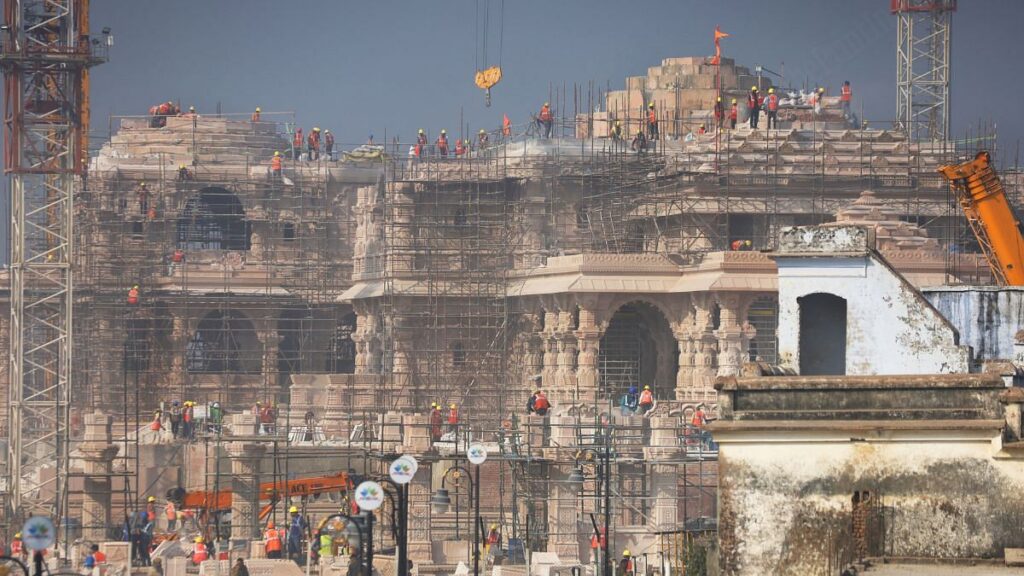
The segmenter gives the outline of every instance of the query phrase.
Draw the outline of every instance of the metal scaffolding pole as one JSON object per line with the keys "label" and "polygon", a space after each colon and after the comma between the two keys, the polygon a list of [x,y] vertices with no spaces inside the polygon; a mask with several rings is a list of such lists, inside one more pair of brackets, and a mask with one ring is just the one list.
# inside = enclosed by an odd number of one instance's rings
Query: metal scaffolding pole
{"label": "metal scaffolding pole", "polygon": [[891,0],[891,11],[898,17],[897,32],[897,124],[914,139],[943,141],[947,139],[949,132],[950,53],[952,13],[956,10],[956,0]]}

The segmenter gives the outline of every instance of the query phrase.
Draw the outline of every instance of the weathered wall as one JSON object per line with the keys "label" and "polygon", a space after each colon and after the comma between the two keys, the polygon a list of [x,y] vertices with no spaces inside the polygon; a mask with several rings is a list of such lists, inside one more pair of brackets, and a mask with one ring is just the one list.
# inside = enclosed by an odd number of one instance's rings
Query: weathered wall
{"label": "weathered wall", "polygon": [[[817,228],[819,227],[789,228],[780,240],[780,253],[778,258],[779,312],[779,358],[782,365],[800,370],[800,311],[798,298],[815,293],[833,294],[846,300],[847,312],[846,357],[846,374],[852,375],[968,372],[969,349],[959,346],[956,331],[910,284],[868,249],[869,239],[863,228],[853,227]],[[835,252],[845,253],[836,257]]]}
{"label": "weathered wall", "polygon": [[1014,359],[1013,345],[1015,334],[1024,327],[1024,289],[1018,288],[974,287],[936,287],[922,290],[924,295],[958,330],[962,344],[970,346],[973,350],[974,358],[978,360]]}
{"label": "weathered wall", "polygon": [[893,556],[942,558],[961,557],[1000,557],[1004,547],[1024,547],[1024,534],[1018,528],[1024,520],[1024,462],[992,460],[991,434],[981,430],[975,432],[929,431],[888,433],[853,442],[847,433],[815,434],[813,440],[803,432],[773,434],[779,441],[769,445],[757,440],[755,433],[721,443],[720,530],[724,574],[819,574],[827,565],[827,553],[841,541],[850,542],[854,491],[870,491],[874,498],[881,498],[888,551]]}

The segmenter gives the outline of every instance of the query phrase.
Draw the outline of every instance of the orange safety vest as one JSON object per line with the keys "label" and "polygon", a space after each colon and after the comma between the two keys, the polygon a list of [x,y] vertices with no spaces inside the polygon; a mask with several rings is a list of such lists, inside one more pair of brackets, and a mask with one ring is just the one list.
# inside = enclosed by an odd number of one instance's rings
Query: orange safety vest
{"label": "orange safety vest", "polygon": [[208,559],[208,553],[205,544],[201,542],[195,543],[194,548],[193,557],[192,559],[194,564],[199,564],[204,561]]}
{"label": "orange safety vest", "polygon": [[184,258],[184,254],[183,251],[179,250],[175,250],[172,256],[172,262],[178,263],[182,262]]}
{"label": "orange safety vest", "polygon": [[265,533],[265,550],[268,552],[282,551],[282,543],[279,531],[275,529],[268,529]]}
{"label": "orange safety vest", "polygon": [[458,408],[451,408],[449,411],[447,423],[453,425],[458,423]]}
{"label": "orange safety vest", "polygon": [[639,405],[653,405],[653,395],[650,389],[646,389],[641,392],[639,400]]}
{"label": "orange safety vest", "polygon": [[280,156],[273,156],[271,162],[271,167],[272,171],[276,172],[280,172],[282,169],[282,160]]}
{"label": "orange safety vest", "polygon": [[173,502],[169,501],[165,508],[165,515],[168,520],[175,520],[177,517],[176,509]]}
{"label": "orange safety vest", "polygon": [[157,431],[161,430],[161,424],[160,417],[158,414],[151,423],[150,427],[151,431]]}
{"label": "orange safety vest", "polygon": [[777,111],[778,107],[778,97],[775,93],[768,96],[768,111]]}
{"label": "orange safety vest", "polygon": [[94,562],[97,564],[106,563],[107,559],[106,554],[99,550],[93,553]]}
{"label": "orange safety vest", "polygon": [[259,122],[260,120],[260,112],[254,112],[251,117],[251,121],[254,122]]}
{"label": "orange safety vest", "polygon": [[296,148],[301,148],[303,143],[302,131],[301,129],[297,129],[294,136],[293,143]]}
{"label": "orange safety vest", "polygon": [[12,540],[11,547],[11,551],[13,555],[18,555],[22,554],[23,548],[23,544],[21,540]]}
{"label": "orange safety vest", "polygon": [[705,425],[706,421],[705,415],[703,410],[697,410],[694,414],[691,421],[691,426],[701,427]]}
{"label": "orange safety vest", "polygon": [[732,120],[736,120],[738,117],[738,108],[736,104],[732,104],[730,111],[730,115],[729,118]]}
{"label": "orange safety vest", "polygon": [[845,101],[847,102],[851,101],[852,97],[852,90],[851,86],[845,84],[842,86],[841,97],[841,101]]}
{"label": "orange safety vest", "polygon": [[127,301],[129,305],[134,305],[138,304],[139,300],[139,292],[137,288],[133,288],[128,291]]}
{"label": "orange safety vest", "polygon": [[657,122],[656,111],[654,110],[649,110],[648,115],[648,120],[649,124],[653,125],[658,123]]}
{"label": "orange safety vest", "polygon": [[548,106],[542,106],[539,117],[541,121],[547,122],[552,120],[553,118],[552,112]]}
{"label": "orange safety vest", "polygon": [[507,115],[503,115],[503,136],[511,136],[511,122]]}
{"label": "orange safety vest", "polygon": [[545,395],[541,393],[536,395],[534,402],[534,411],[544,410],[548,409],[551,405]]}

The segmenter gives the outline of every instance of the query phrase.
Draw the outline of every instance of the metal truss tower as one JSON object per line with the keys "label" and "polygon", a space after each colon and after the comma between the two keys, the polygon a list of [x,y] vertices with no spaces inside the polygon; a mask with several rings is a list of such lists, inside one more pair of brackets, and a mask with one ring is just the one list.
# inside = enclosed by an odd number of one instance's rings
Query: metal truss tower
{"label": "metal truss tower", "polygon": [[957,0],[891,0],[891,12],[898,17],[897,42],[897,123],[912,139],[937,140],[947,140],[949,128],[949,104],[951,29],[952,15],[956,8]]}
{"label": "metal truss tower", "polygon": [[59,519],[65,507],[69,457],[69,400],[71,396],[72,337],[72,258],[74,188],[85,167],[84,133],[89,129],[82,124],[87,68],[102,61],[106,46],[88,36],[88,0],[4,0],[4,25],[0,30],[0,64],[4,77],[4,169],[9,178],[11,199],[10,272],[11,321],[10,347],[8,498],[7,521],[13,523],[31,514],[47,514]]}

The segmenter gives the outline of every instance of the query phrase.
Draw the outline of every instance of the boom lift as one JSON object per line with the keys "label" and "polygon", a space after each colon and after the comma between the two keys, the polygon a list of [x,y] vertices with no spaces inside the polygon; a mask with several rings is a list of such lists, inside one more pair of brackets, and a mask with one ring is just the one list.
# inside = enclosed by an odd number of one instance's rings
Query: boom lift
{"label": "boom lift", "polygon": [[997,174],[991,165],[990,154],[986,151],[980,151],[973,160],[956,165],[947,165],[939,168],[939,172],[949,181],[971,229],[976,237],[994,277],[1000,286],[1024,286],[1024,240],[1016,217]]}

